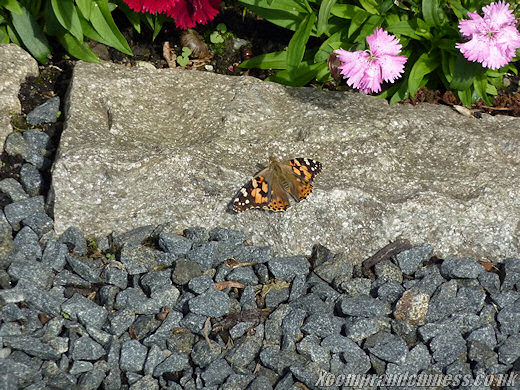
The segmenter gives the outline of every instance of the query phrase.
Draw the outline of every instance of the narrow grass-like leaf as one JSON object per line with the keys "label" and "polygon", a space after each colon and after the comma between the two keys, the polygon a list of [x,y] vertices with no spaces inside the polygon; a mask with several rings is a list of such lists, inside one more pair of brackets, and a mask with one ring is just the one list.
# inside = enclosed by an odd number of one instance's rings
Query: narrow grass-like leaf
{"label": "narrow grass-like leaf", "polygon": [[348,30],[347,35],[349,38],[353,35],[356,30],[358,30],[369,17],[370,15],[369,13],[361,9],[355,13],[352,18],[351,23]]}
{"label": "narrow grass-like leaf", "polygon": [[21,6],[17,0],[3,0],[1,1],[0,2],[0,6],[4,7],[6,9],[11,12],[13,12],[19,15],[21,15],[23,11],[22,10]]}
{"label": "narrow grass-like leaf", "polygon": [[306,14],[309,13],[308,2],[306,6],[303,2],[295,0],[276,0],[271,4],[266,0],[239,0],[239,2],[245,5],[249,8],[249,6],[253,6],[257,8],[261,8],[277,10],[282,10],[291,12],[302,13]]}
{"label": "narrow grass-like leaf", "polygon": [[340,48],[342,43],[343,32],[339,31],[332,35],[325,41],[322,44],[319,48],[314,58],[314,60],[316,63],[324,61],[328,61],[327,60],[331,52],[335,50]]}
{"label": "narrow grass-like leaf", "polygon": [[310,65],[307,63],[301,63],[300,66],[293,71],[285,70],[280,71],[273,75],[267,78],[266,81],[271,81],[286,85],[295,86],[303,86],[315,78],[318,71],[324,64],[314,64]]}
{"label": "narrow grass-like leaf", "polygon": [[336,16],[345,19],[353,19],[356,14],[360,12],[367,12],[362,9],[362,8],[349,4],[336,4],[331,8],[331,13]]}
{"label": "narrow grass-like leaf", "polygon": [[89,62],[93,62],[100,63],[101,61],[97,55],[91,50],[87,43],[79,40],[74,36],[68,33],[69,32],[64,32],[64,34],[57,37],[62,45],[70,54],[76,58]]}
{"label": "narrow grass-like leaf", "polygon": [[324,83],[332,80],[332,78],[327,62],[322,62],[317,64],[318,66],[317,72],[315,77],[318,82]]}
{"label": "narrow grass-like leaf", "polygon": [[22,6],[22,14],[11,12],[11,18],[13,27],[24,46],[40,63],[45,64],[48,62],[48,57],[51,52],[49,43],[39,24],[37,22],[33,16],[26,8]]}
{"label": "narrow grass-like leaf", "polygon": [[81,25],[77,11],[73,0],[51,0],[52,8],[57,19],[60,23],[66,30],[80,41],[83,41],[83,33]]}
{"label": "narrow grass-like leaf", "polygon": [[372,15],[364,22],[362,27],[359,33],[359,37],[354,41],[357,42],[364,42],[367,36],[372,34],[375,30],[376,28],[380,27],[385,17],[376,15]]}
{"label": "narrow grass-like leaf", "polygon": [[359,1],[361,5],[367,12],[371,14],[378,15],[379,13],[378,9],[379,5],[376,0],[359,0]]}
{"label": "narrow grass-like leaf", "polygon": [[268,20],[272,23],[281,27],[289,29],[294,31],[297,27],[300,22],[305,16],[306,14],[298,12],[282,10],[262,8],[263,7],[257,7],[253,5],[247,5],[248,10]]}
{"label": "narrow grass-like leaf", "polygon": [[320,6],[318,17],[317,30],[317,36],[321,36],[325,31],[328,24],[328,21],[330,13],[332,8],[336,2],[336,0],[323,0]]}
{"label": "narrow grass-like leaf", "polygon": [[5,44],[9,43],[10,41],[9,36],[8,34],[5,26],[0,26],[0,43]]}
{"label": "narrow grass-like leaf", "polygon": [[409,97],[409,91],[408,93],[409,88],[408,84],[407,79],[406,79],[401,82],[397,92],[394,93],[390,99],[390,103],[391,105],[399,102]]}
{"label": "narrow grass-like leaf", "polygon": [[287,63],[289,71],[295,70],[300,64],[305,52],[307,42],[309,38],[311,30],[313,27],[316,20],[316,14],[308,14],[306,18],[301,22],[290,41],[288,46],[287,55]]}
{"label": "narrow grass-like leaf", "polygon": [[130,9],[126,3],[122,2],[119,7],[120,11],[124,13],[127,18],[132,25],[135,30],[139,33],[141,33],[141,15],[143,14],[134,11]]}
{"label": "narrow grass-like leaf", "polygon": [[167,16],[163,14],[157,14],[155,17],[155,23],[154,27],[152,40],[155,40],[158,35],[162,29],[164,23],[167,19]]}
{"label": "narrow grass-like leaf", "polygon": [[475,78],[473,84],[475,90],[485,103],[489,106],[493,105],[493,100],[487,93],[487,85],[488,87],[487,75],[483,72],[475,76]]}
{"label": "narrow grass-like leaf", "polygon": [[16,31],[10,26],[12,25],[7,25],[6,27],[9,38],[11,42],[19,46],[22,46],[21,40],[20,39],[16,33]]}
{"label": "narrow grass-like leaf", "polygon": [[458,89],[457,94],[463,105],[467,106],[465,107],[470,107],[472,103],[472,94],[470,88],[463,90],[459,90]]}
{"label": "narrow grass-like leaf", "polygon": [[78,8],[85,19],[90,20],[91,11],[93,4],[92,0],[75,0],[78,7]]}
{"label": "narrow grass-like leaf", "polygon": [[132,55],[132,52],[128,44],[114,22],[108,6],[107,0],[95,0],[91,12],[90,22],[98,34],[104,37],[106,43],[110,46],[128,55]]}
{"label": "narrow grass-like leaf", "polygon": [[240,64],[240,68],[251,69],[251,68],[266,69],[287,69],[287,51],[278,51],[280,52],[275,52],[259,55],[243,62]]}
{"label": "narrow grass-like leaf", "polygon": [[422,0],[422,11],[424,19],[427,24],[432,27],[437,27],[442,26],[445,22],[446,16],[443,10],[440,5],[440,0]]}
{"label": "narrow grass-like leaf", "polygon": [[424,76],[434,71],[440,64],[440,59],[438,53],[431,52],[433,53],[423,53],[417,60],[414,64],[410,72],[408,79],[408,92],[413,96],[423,83]]}
{"label": "narrow grass-like leaf", "polygon": [[386,30],[393,34],[400,35],[404,35],[410,37],[410,38],[419,40],[421,38],[416,34],[417,25],[413,21],[407,20],[403,20],[392,24],[388,23]]}

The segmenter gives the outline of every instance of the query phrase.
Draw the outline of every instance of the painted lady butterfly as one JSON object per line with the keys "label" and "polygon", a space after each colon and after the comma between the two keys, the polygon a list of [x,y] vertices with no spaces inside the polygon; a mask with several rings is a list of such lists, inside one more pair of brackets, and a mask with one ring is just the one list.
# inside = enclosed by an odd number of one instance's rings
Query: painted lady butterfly
{"label": "painted lady butterfly", "polygon": [[261,171],[239,191],[233,202],[233,209],[238,212],[253,208],[261,208],[276,211],[285,211],[289,206],[289,194],[297,201],[304,199],[311,193],[313,188],[312,182],[315,177],[322,169],[322,165],[320,162],[305,158],[298,158],[280,162],[271,157],[269,162],[269,166]]}

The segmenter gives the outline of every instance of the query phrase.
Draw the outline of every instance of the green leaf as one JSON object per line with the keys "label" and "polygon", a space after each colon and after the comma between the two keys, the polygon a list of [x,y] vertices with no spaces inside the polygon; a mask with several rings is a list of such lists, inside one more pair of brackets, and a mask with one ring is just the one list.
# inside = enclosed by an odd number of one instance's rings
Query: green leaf
{"label": "green leaf", "polygon": [[347,4],[336,4],[332,7],[331,12],[332,14],[340,18],[347,19],[353,19],[356,14],[360,13],[364,13],[367,11],[365,11],[361,8],[353,5]]}
{"label": "green leaf", "polygon": [[293,71],[285,70],[280,71],[273,75],[267,78],[266,81],[270,81],[286,85],[295,86],[303,86],[313,79],[314,79],[317,73],[324,64],[314,64],[310,65],[307,63],[301,63],[300,66]]}
{"label": "green leaf", "polygon": [[152,40],[155,40],[158,35],[162,29],[163,26],[166,20],[168,20],[168,18],[166,15],[162,14],[158,14],[156,15],[155,16],[155,21],[153,31],[153,35]]}
{"label": "green leaf", "polygon": [[84,61],[91,62],[100,63],[101,61],[99,58],[83,40],[79,40],[74,36],[68,33],[69,32],[64,32],[64,34],[57,37],[59,41],[66,50],[74,57]]}
{"label": "green leaf", "polygon": [[8,34],[5,26],[0,26],[0,43],[2,44],[6,44],[10,42],[9,36]]}
{"label": "green leaf", "polygon": [[75,0],[78,7],[81,13],[85,19],[90,20],[91,10],[93,6],[93,4],[92,0]]}
{"label": "green leaf", "polygon": [[327,60],[331,52],[335,50],[340,48],[342,43],[342,38],[343,32],[339,31],[332,35],[325,41],[322,44],[319,48],[314,58],[314,60],[316,63],[324,61],[328,61]]}
{"label": "green leaf", "polygon": [[225,33],[227,30],[227,28],[225,24],[224,23],[220,23],[216,26],[216,30],[222,33]]}
{"label": "green leaf", "polygon": [[178,56],[176,59],[177,63],[182,67],[187,65],[189,61],[189,57],[187,56]]}
{"label": "green leaf", "polygon": [[256,14],[262,17],[272,23],[281,27],[289,29],[294,31],[300,22],[305,16],[305,14],[293,11],[289,11],[274,9],[268,9],[251,5],[247,5],[247,9]]}
{"label": "green leaf", "polygon": [[379,13],[379,9],[378,11],[379,6],[377,1],[373,0],[359,0],[359,1],[361,5],[367,12],[371,14],[378,15]]}
{"label": "green leaf", "polygon": [[19,46],[22,46],[21,40],[20,39],[16,32],[11,26],[12,25],[8,25],[6,26],[7,32],[11,42]]}
{"label": "green leaf", "polygon": [[389,14],[385,15],[385,22],[387,26],[391,26],[401,21],[398,15],[396,14]]}
{"label": "green leaf", "polygon": [[446,16],[443,10],[440,5],[440,0],[422,0],[422,11],[425,21],[429,26],[434,27],[442,26],[446,20]]}
{"label": "green leaf", "polygon": [[80,41],[83,41],[83,33],[81,25],[77,11],[74,5],[74,0],[51,0],[52,8],[57,19],[64,28],[75,37]]}
{"label": "green leaf", "polygon": [[465,90],[470,88],[477,74],[478,74],[484,71],[480,64],[474,62],[470,62],[466,60],[463,56],[459,54],[456,58],[453,72],[453,76],[452,80],[450,84],[450,89],[457,90]]}
{"label": "green leaf", "polygon": [[416,34],[417,26],[415,22],[408,20],[404,20],[392,24],[388,23],[387,31],[393,34],[400,35],[404,35],[410,37],[410,38],[419,40],[420,36]]}
{"label": "green leaf", "polygon": [[492,106],[493,104],[493,100],[487,93],[487,85],[488,87],[487,75],[483,72],[475,76],[475,78],[473,84],[475,90],[482,99],[488,106]]}
{"label": "green leaf", "polygon": [[465,106],[470,107],[472,103],[472,93],[470,89],[465,89],[467,90],[458,90],[457,93],[458,96],[461,101]]}
{"label": "green leaf", "polygon": [[259,55],[243,62],[240,64],[240,68],[251,69],[251,68],[266,69],[287,69],[287,51],[278,51],[280,52],[275,52]]}
{"label": "green leaf", "polygon": [[224,39],[221,34],[217,31],[213,31],[210,35],[210,42],[215,44],[224,42]]}
{"label": "green leaf", "polygon": [[295,70],[300,64],[302,59],[305,52],[307,42],[309,38],[311,30],[313,27],[316,20],[316,14],[309,14],[302,22],[298,27],[290,41],[288,46],[287,55],[287,62],[289,71]]}
{"label": "green leaf", "polygon": [[386,12],[390,9],[391,9],[394,4],[394,1],[392,0],[386,0],[379,6],[379,10],[381,14],[387,13]]}
{"label": "green leaf", "polygon": [[22,14],[11,12],[11,18],[14,29],[25,47],[40,63],[45,64],[48,62],[48,57],[51,53],[49,43],[41,28],[33,16],[25,7],[21,6]]}
{"label": "green leaf", "polygon": [[[139,33],[141,33],[141,13],[138,13],[130,9],[126,3],[122,2],[121,1],[119,8],[125,15],[135,30]],[[89,0],[88,4],[92,4]],[[90,8],[89,10],[89,16],[90,14]],[[80,0],[83,1],[87,1],[85,0]],[[152,39],[155,39],[155,35],[154,38]]]}
{"label": "green leaf", "polygon": [[350,38],[359,27],[363,25],[370,15],[369,13],[365,11],[360,9],[359,11],[354,14],[350,25],[348,30],[347,35]]}
{"label": "green leaf", "polygon": [[264,8],[264,9],[289,11],[290,12],[308,14],[309,12],[308,8],[301,1],[295,0],[276,0],[271,4],[266,0],[239,0],[239,2],[245,5],[249,8],[251,6],[258,8]]}
{"label": "green leaf", "polygon": [[424,76],[434,71],[440,64],[440,56],[434,52],[429,53],[423,53],[417,60],[414,64],[410,72],[408,79],[408,91],[412,96],[419,89],[423,82]]}
{"label": "green leaf", "polygon": [[131,50],[128,44],[114,22],[108,6],[107,0],[94,0],[94,4],[91,10],[91,16],[90,21],[96,32],[104,38],[106,44],[128,55],[133,55]]}
{"label": "green leaf", "polygon": [[390,99],[389,104],[394,104],[399,102],[409,97],[408,86],[408,79],[404,79],[400,84],[398,90],[397,88],[397,92],[394,93]]}
{"label": "green leaf", "polygon": [[378,27],[380,27],[385,17],[376,15],[372,15],[364,22],[362,27],[359,33],[359,37],[354,41],[357,42],[364,42],[367,36],[373,34],[374,30]]}
{"label": "green leaf", "polygon": [[315,77],[318,82],[324,83],[332,80],[327,62],[322,62],[316,65],[320,65],[318,67],[317,72]]}
{"label": "green leaf", "polygon": [[188,47],[183,47],[182,50],[182,55],[188,57],[192,54],[192,50]]}
{"label": "green leaf", "polygon": [[454,13],[458,20],[463,19],[463,18],[468,16],[468,10],[461,5],[460,1],[450,1],[450,5]]}
{"label": "green leaf", "polygon": [[332,7],[333,7],[337,0],[323,0],[320,6],[318,17],[317,30],[317,36],[321,36],[325,31],[328,24],[328,20],[331,12]]}
{"label": "green leaf", "polygon": [[0,6],[3,7],[9,11],[15,13],[21,16],[23,12],[21,7],[18,1],[16,0],[3,0],[1,1],[0,2]]}

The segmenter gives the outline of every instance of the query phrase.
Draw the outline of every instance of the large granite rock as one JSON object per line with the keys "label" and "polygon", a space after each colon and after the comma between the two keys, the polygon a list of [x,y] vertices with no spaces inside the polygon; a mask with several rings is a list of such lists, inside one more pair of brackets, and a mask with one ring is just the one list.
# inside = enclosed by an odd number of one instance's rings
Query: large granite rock
{"label": "large granite rock", "polygon": [[[436,255],[474,256],[480,259],[519,255],[520,203],[520,119],[506,117],[466,118],[446,107],[430,105],[389,105],[381,99],[354,93],[339,93],[306,88],[291,88],[246,77],[230,77],[195,71],[138,69],[110,64],[80,63],[76,65],[67,104],[66,123],[53,173],[53,186],[55,194],[55,227],[59,235],[70,225],[77,225],[89,236],[129,230],[137,226],[170,222],[180,231],[189,226],[224,226],[245,230],[252,244],[269,244],[282,254],[309,253],[313,244],[319,242],[336,251],[345,250],[353,260],[359,260],[401,235],[413,242],[429,242],[439,251]],[[239,188],[272,156],[280,158],[307,157],[323,162],[323,171],[316,179],[314,192],[306,200],[281,213],[250,210],[237,215],[226,210]]]}
{"label": "large granite rock", "polygon": [[39,73],[37,61],[21,48],[14,44],[0,44],[0,145],[3,145],[8,134],[13,130],[10,122],[12,113],[21,113],[21,106],[17,96],[20,88],[20,84],[25,81],[25,78],[29,76],[38,76]]}

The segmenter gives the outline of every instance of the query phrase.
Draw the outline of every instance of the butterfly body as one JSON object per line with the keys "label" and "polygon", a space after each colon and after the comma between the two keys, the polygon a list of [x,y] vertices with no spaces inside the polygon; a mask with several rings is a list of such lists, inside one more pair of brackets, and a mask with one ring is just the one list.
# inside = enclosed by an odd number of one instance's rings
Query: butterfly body
{"label": "butterfly body", "polygon": [[233,201],[233,209],[238,212],[251,208],[262,208],[274,211],[285,211],[289,206],[289,198],[290,196],[298,202],[306,197],[311,193],[313,188],[312,183],[313,179],[321,170],[322,166],[320,162],[305,158],[299,158],[283,161],[278,161],[271,156],[268,167],[262,170],[245,185],[238,193],[236,197]]}

